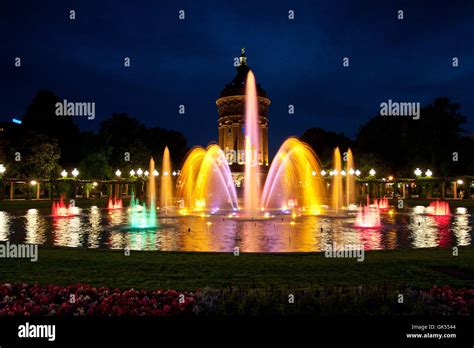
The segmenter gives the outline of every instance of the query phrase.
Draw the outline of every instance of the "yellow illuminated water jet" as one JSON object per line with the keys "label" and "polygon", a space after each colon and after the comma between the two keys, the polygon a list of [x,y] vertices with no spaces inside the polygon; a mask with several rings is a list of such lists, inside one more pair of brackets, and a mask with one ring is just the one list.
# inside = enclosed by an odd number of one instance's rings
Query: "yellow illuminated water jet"
{"label": "yellow illuminated water jet", "polygon": [[220,208],[226,206],[234,210],[238,210],[237,196],[229,167],[227,161],[223,152],[218,145],[212,144],[206,149],[199,147],[195,147],[189,152],[183,165],[178,183],[178,197],[181,201],[181,209],[190,210],[196,212],[207,210],[216,211]]}
{"label": "yellow illuminated water jet", "polygon": [[301,208],[305,213],[312,214],[319,214],[321,210],[322,199],[324,198],[324,187],[322,179],[319,175],[321,171],[319,161],[316,155],[309,145],[295,138],[289,138],[282,144],[271,165],[263,190],[261,200],[263,209],[272,209]]}
{"label": "yellow illuminated water jet", "polygon": [[[163,155],[162,168],[161,178],[160,197],[160,209],[165,211],[165,214],[169,207],[173,205],[172,199],[173,199],[172,185],[171,170],[170,156],[168,147],[165,147]],[[153,171],[149,171],[151,179],[153,177],[154,182]]]}
{"label": "yellow illuminated water jet", "polygon": [[333,163],[334,167],[333,175],[332,194],[332,207],[335,213],[339,213],[343,206],[343,194],[342,173],[341,175],[342,169],[342,163],[340,151],[338,147],[334,150],[334,159]]}

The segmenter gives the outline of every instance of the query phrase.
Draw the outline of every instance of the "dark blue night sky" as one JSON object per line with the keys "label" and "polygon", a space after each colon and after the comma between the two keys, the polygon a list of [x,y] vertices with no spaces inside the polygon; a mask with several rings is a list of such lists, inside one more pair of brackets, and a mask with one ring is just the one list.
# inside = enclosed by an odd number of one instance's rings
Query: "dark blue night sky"
{"label": "dark blue night sky", "polygon": [[[100,122],[115,112],[125,112],[150,126],[158,126],[183,132],[191,146],[217,140],[217,113],[215,101],[220,91],[235,75],[233,60],[245,45],[249,65],[273,102],[270,108],[270,146],[273,152],[288,135],[299,135],[308,128],[316,126],[354,136],[360,124],[378,113],[380,103],[389,99],[401,101],[418,101],[425,105],[438,96],[446,96],[462,105],[461,112],[468,117],[467,130],[474,133],[474,101],[472,97],[474,78],[474,1],[466,1],[213,1],[16,1],[4,1],[0,6],[0,73],[2,85],[0,96],[0,114],[2,118],[20,117],[38,90],[51,90],[62,99],[95,102],[97,115],[94,121],[78,120],[82,129],[97,130]],[[14,68],[14,57],[22,57],[22,68]],[[346,56],[350,58],[350,68],[343,68],[341,59]],[[131,68],[123,67],[123,57],[131,57]],[[180,115],[177,108],[181,103],[186,106],[186,115]],[[452,57],[459,57],[459,68],[451,67]],[[76,21],[69,20],[69,9],[76,10]],[[398,9],[404,10],[405,20],[397,20]],[[288,104],[295,105],[295,115],[288,115]],[[178,20],[178,12],[185,9],[186,20]],[[295,20],[288,20],[288,10],[295,10]]]}

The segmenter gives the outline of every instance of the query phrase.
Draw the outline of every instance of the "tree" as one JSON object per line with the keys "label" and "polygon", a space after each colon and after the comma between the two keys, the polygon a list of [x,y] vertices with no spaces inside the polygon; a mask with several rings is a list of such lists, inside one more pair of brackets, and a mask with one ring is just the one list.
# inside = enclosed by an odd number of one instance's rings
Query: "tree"
{"label": "tree", "polygon": [[80,130],[73,120],[72,116],[56,116],[56,103],[61,102],[59,97],[49,91],[40,91],[33,99],[26,112],[23,118],[23,128],[25,132],[32,132],[44,135],[52,139],[56,139],[62,154],[60,164],[64,166],[67,165],[71,166],[76,165],[79,159],[78,152],[78,147]]}
{"label": "tree", "polygon": [[[56,141],[49,138],[43,135],[37,135],[29,132],[23,139],[19,147],[11,149],[12,153],[19,152],[21,156],[19,161],[14,161],[10,163],[11,167],[12,176],[20,178],[49,179],[57,177],[59,170],[58,162],[60,158],[60,150]],[[14,158],[13,153],[10,158]]]}
{"label": "tree", "polygon": [[303,141],[309,144],[316,153],[325,166],[329,166],[329,165],[333,160],[334,149],[338,146],[341,152],[347,151],[348,148],[352,146],[352,141],[348,137],[343,134],[325,130],[319,127],[317,128],[313,128],[306,130],[300,138]]}
{"label": "tree", "polygon": [[430,168],[437,175],[441,176],[452,175],[456,170],[457,163],[453,161],[453,153],[462,151],[463,130],[462,126],[466,121],[465,117],[459,113],[460,104],[451,103],[448,98],[436,98],[433,103],[421,109],[420,117],[417,121],[410,117],[387,117],[377,116],[372,118],[360,128],[356,138],[357,152],[365,154],[373,153],[387,161],[390,165],[398,170],[397,176],[411,176],[415,167]]}

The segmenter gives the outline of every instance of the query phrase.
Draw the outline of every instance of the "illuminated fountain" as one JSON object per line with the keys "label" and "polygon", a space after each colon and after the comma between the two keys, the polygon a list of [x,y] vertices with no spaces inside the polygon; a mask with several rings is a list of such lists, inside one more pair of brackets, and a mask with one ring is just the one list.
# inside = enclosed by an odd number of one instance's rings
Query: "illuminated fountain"
{"label": "illuminated fountain", "polygon": [[108,201],[108,205],[107,209],[112,210],[122,209],[123,208],[123,204],[121,199],[119,198],[114,198],[110,197]]}
{"label": "illuminated fountain", "polygon": [[149,167],[149,172],[148,195],[148,201],[149,209],[145,203],[140,204],[138,198],[135,198],[133,190],[130,202],[130,206],[128,211],[129,215],[129,224],[132,229],[137,229],[152,228],[157,227],[156,214],[156,197],[155,178],[153,174],[155,170],[155,164],[153,159],[151,157]]}
{"label": "illuminated fountain", "polygon": [[[171,171],[170,156],[168,147],[165,148],[163,155],[162,170],[160,192],[160,209],[166,214],[171,207],[173,203],[172,198],[173,198],[172,185]],[[153,192],[155,191],[154,184],[154,179],[153,184],[149,186],[151,190],[153,185]],[[150,177],[154,174],[150,169]]]}
{"label": "illuminated fountain", "polygon": [[430,215],[441,216],[451,215],[450,214],[450,210],[449,205],[447,202],[441,201],[437,201],[430,203],[429,207],[427,210]]}
{"label": "illuminated fountain", "polygon": [[64,198],[61,194],[59,202],[53,202],[52,205],[52,214],[50,214],[54,217],[68,217],[77,215],[80,213],[79,208],[75,207],[74,204],[69,204],[67,207],[64,202]]}
{"label": "illuminated fountain", "polygon": [[178,199],[181,214],[210,212],[215,213],[220,210],[232,210],[231,216],[239,215],[244,218],[266,218],[270,216],[268,210],[282,210],[289,213],[289,209],[298,214],[319,214],[324,196],[324,187],[320,172],[319,160],[313,150],[306,144],[295,138],[289,138],[283,143],[271,164],[265,183],[262,183],[259,167],[260,161],[258,151],[260,142],[256,82],[253,73],[249,70],[246,82],[245,117],[245,156],[244,160],[245,170],[243,182],[244,186],[242,210],[238,205],[238,200],[235,187],[227,158],[221,148],[214,144],[205,149],[201,147],[194,147],[186,157],[177,185]]}
{"label": "illuminated fountain", "polygon": [[324,187],[322,179],[318,174],[320,171],[320,165],[314,152],[310,146],[295,138],[289,138],[283,143],[272,162],[263,190],[261,198],[262,210],[276,209],[280,209],[284,210],[297,208],[301,211],[310,214],[320,214],[321,200],[324,195]]}
{"label": "illuminated fountain", "polygon": [[234,211],[238,211],[238,202],[235,187],[232,179],[231,172],[224,153],[218,145],[212,144],[206,149],[200,147],[196,147],[191,150],[187,156],[182,168],[178,181],[178,198],[180,201],[180,214],[186,214],[192,212],[200,212],[207,211],[216,212],[220,209],[230,209]]}
{"label": "illuminated fountain", "polygon": [[336,214],[339,213],[343,206],[343,193],[342,168],[342,163],[341,156],[338,146],[334,152],[334,169],[332,173],[333,178],[332,187],[332,208]]}
{"label": "illuminated fountain", "polygon": [[378,207],[374,205],[370,205],[369,198],[368,198],[366,206],[360,205],[356,217],[354,225],[357,227],[369,228],[376,227],[380,227],[381,225],[380,216],[380,212]]}

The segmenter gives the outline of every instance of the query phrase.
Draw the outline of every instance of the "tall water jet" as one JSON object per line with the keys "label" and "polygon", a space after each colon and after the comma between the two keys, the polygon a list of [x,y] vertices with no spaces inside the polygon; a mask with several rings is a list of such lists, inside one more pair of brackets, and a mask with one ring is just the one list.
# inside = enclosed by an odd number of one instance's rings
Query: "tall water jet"
{"label": "tall water jet", "polygon": [[349,148],[347,152],[346,171],[346,207],[350,207],[348,206],[356,202],[355,187],[355,177],[354,164],[353,155],[351,149]]}
{"label": "tall water jet", "polygon": [[334,151],[333,163],[334,167],[333,173],[332,194],[332,207],[336,214],[342,209],[343,203],[343,190],[342,173],[341,175],[342,167],[342,163],[340,151],[338,147]]}
{"label": "tall water jet", "polygon": [[153,158],[150,158],[149,167],[148,173],[149,172],[147,191],[148,203],[149,208],[155,210],[156,208],[156,186],[154,173],[155,169],[155,163]]}
{"label": "tall water jet", "polygon": [[[172,206],[172,184],[171,171],[170,156],[168,147],[165,147],[163,155],[162,166],[160,194],[160,209],[167,213],[168,208]],[[154,168],[152,172],[151,167],[149,172],[153,174]],[[153,176],[150,174],[150,178]]]}
{"label": "tall water jet", "polygon": [[207,210],[216,211],[222,208],[228,208],[234,210],[238,210],[238,200],[230,169],[224,153],[217,144],[212,144],[206,149],[199,147],[193,148],[188,154],[182,168],[178,181],[178,198],[180,202],[181,213],[184,214],[190,211],[198,212]]}
{"label": "tall water jet", "polygon": [[324,194],[324,188],[323,181],[320,175],[321,169],[319,161],[316,155],[309,145],[295,138],[289,138],[283,143],[272,162],[262,193],[261,201],[261,205],[264,210],[269,209],[280,209],[284,210],[298,208],[304,213],[313,214],[319,214],[322,201]]}
{"label": "tall water jet", "polygon": [[260,176],[258,167],[259,163],[258,153],[259,145],[259,129],[257,96],[256,83],[254,75],[251,70],[249,70],[246,81],[245,118],[245,165],[244,188],[244,212],[252,218],[259,208],[260,189],[259,184]]}
{"label": "tall water jet", "polygon": [[155,163],[152,157],[149,164],[149,176],[147,190],[148,201],[149,209],[146,203],[140,204],[138,198],[135,198],[133,190],[131,197],[129,211],[129,223],[130,227],[135,229],[144,228],[152,228],[157,226],[156,217],[156,195],[155,178],[153,174],[155,169]]}

